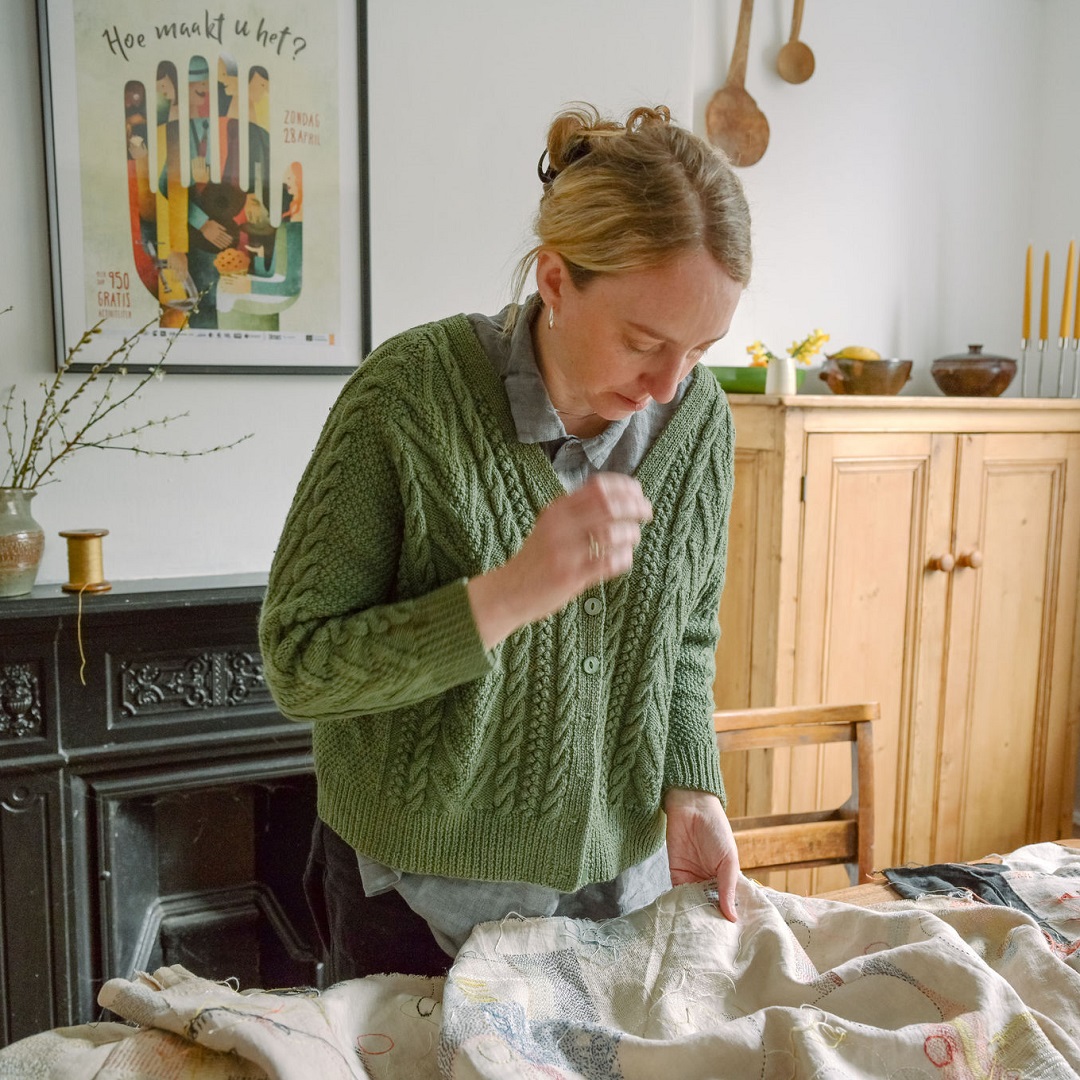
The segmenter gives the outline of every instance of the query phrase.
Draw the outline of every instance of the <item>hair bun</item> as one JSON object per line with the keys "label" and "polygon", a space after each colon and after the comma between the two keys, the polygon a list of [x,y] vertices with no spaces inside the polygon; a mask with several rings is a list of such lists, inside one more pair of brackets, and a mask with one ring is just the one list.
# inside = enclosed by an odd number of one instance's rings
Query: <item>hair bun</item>
{"label": "hair bun", "polygon": [[668,126],[671,122],[671,114],[669,108],[664,105],[659,105],[654,108],[646,106],[638,107],[631,112],[626,121],[625,130],[629,135],[649,126]]}
{"label": "hair bun", "polygon": [[[575,289],[585,288],[594,277],[662,266],[683,254],[704,249],[734,281],[745,287],[751,272],[750,214],[742,186],[728,159],[719,149],[673,120],[669,108],[660,104],[638,106],[614,120],[603,117],[593,105],[576,100],[567,104],[551,122],[537,169],[544,186],[532,224],[536,243],[519,262],[513,280],[513,295],[520,298],[529,273],[545,250],[563,260]],[[508,334],[522,308],[512,308],[505,325]]]}
{"label": "hair bun", "polygon": [[583,102],[576,102],[555,117],[548,131],[545,153],[548,160],[547,170],[543,168],[543,154],[538,169],[541,179],[547,183],[554,179],[558,174],[588,154],[592,148],[594,138],[625,134],[626,127],[603,117],[593,105]]}

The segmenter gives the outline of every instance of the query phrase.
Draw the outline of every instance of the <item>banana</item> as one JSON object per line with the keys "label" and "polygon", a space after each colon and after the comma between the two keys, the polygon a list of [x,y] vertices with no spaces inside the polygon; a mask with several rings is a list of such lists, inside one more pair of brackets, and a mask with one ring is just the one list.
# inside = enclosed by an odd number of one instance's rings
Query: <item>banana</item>
{"label": "banana", "polygon": [[881,360],[881,354],[875,350],[864,346],[847,346],[832,355],[836,358],[842,358],[864,360]]}

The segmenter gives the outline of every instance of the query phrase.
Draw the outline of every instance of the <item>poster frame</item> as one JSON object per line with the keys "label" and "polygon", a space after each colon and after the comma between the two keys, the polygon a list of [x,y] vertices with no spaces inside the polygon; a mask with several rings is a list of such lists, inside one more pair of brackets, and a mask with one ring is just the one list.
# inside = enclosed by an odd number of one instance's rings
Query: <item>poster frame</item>
{"label": "poster frame", "polygon": [[[355,54],[346,41],[338,42],[340,58],[339,103],[342,128],[355,117],[356,139],[342,140],[341,147],[355,143],[355,163],[350,151],[341,162],[341,175],[356,178],[352,185],[338,184],[336,210],[339,234],[356,237],[355,250],[347,259],[350,273],[355,253],[355,290],[341,286],[342,315],[350,305],[357,305],[349,318],[351,329],[339,334],[327,351],[332,354],[328,362],[297,362],[297,350],[278,340],[261,348],[265,355],[252,358],[252,350],[260,351],[259,343],[243,342],[244,362],[236,362],[227,355],[230,343],[214,342],[214,356],[199,348],[199,336],[190,328],[177,332],[150,329],[140,337],[169,337],[164,366],[168,373],[318,375],[351,373],[371,349],[370,222],[368,127],[368,53],[366,0],[310,0],[315,5],[334,4],[341,19],[351,21],[355,12]],[[83,270],[78,295],[71,286],[73,267],[82,254],[82,236],[75,256],[69,228],[65,228],[65,210],[83,199],[83,177],[77,144],[71,151],[56,136],[62,124],[78,127],[75,76],[56,69],[51,46],[58,31],[73,36],[76,4],[93,4],[96,0],[36,0],[40,60],[45,174],[48,207],[52,313],[57,368],[63,364],[71,348],[90,327],[90,320],[77,314],[83,310],[86,282]],[[141,338],[125,364],[126,370],[137,374],[158,366],[162,349],[142,360]],[[69,365],[70,371],[90,371],[100,359],[83,348]],[[219,0],[214,9],[227,19],[245,9],[240,0]],[[132,11],[148,10],[135,0]]]}

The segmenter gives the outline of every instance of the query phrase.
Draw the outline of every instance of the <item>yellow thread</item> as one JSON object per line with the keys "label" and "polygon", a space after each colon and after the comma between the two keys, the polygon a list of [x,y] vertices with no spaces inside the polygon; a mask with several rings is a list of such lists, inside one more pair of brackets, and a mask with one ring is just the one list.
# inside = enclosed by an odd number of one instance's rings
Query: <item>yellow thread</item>
{"label": "yellow thread", "polygon": [[67,539],[67,549],[70,581],[62,586],[65,591],[74,592],[85,590],[96,592],[108,591],[112,585],[104,579],[101,537],[108,535],[108,530],[100,529],[85,529],[79,530],[61,531],[59,535]]}
{"label": "yellow thread", "polygon": [[486,981],[468,978],[456,977],[453,981],[470,1003],[480,1004],[497,1002],[498,998],[488,991]]}
{"label": "yellow thread", "polygon": [[87,586],[85,585],[78,591],[77,632],[77,638],[80,657],[81,662],[79,675],[82,686],[86,686],[85,671],[87,663],[83,645],[81,628],[82,614],[82,601],[83,593]]}
{"label": "yellow thread", "polygon": [[108,534],[108,530],[97,529],[62,531],[58,534],[67,540],[67,549],[70,581],[61,586],[64,591],[78,592],[77,637],[81,663],[79,675],[81,684],[86,685],[85,671],[87,664],[82,637],[82,600],[84,591],[103,592],[111,589],[111,584],[104,579],[101,538]]}
{"label": "yellow thread", "polygon": [[[819,1042],[831,1049],[836,1049],[844,1040],[847,1034],[844,1029],[830,1023],[825,1019],[811,1019],[803,1026],[794,1026],[789,1032],[789,1044],[794,1053],[795,1049],[793,1036],[795,1032],[806,1033],[811,1037],[816,1037]],[[813,1005],[804,1002],[800,1009],[818,1013],[823,1017],[830,1016]]]}

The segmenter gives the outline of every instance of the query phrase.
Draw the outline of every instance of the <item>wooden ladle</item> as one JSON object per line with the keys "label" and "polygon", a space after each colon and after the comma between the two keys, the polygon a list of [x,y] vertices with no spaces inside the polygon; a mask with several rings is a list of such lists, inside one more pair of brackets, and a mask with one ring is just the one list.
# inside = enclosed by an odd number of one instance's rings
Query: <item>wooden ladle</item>
{"label": "wooden ladle", "polygon": [[706,129],[709,140],[725,152],[735,166],[749,166],[760,160],[768,144],[769,126],[766,118],[751,95],[744,89],[752,14],[753,0],[741,0],[740,12],[735,45],[725,85],[716,91],[706,107]]}
{"label": "wooden ladle", "polygon": [[791,35],[788,42],[782,46],[777,56],[777,69],[780,75],[785,81],[795,84],[804,82],[810,78],[815,68],[815,60],[812,50],[804,43],[798,40],[804,8],[804,0],[794,0]]}

